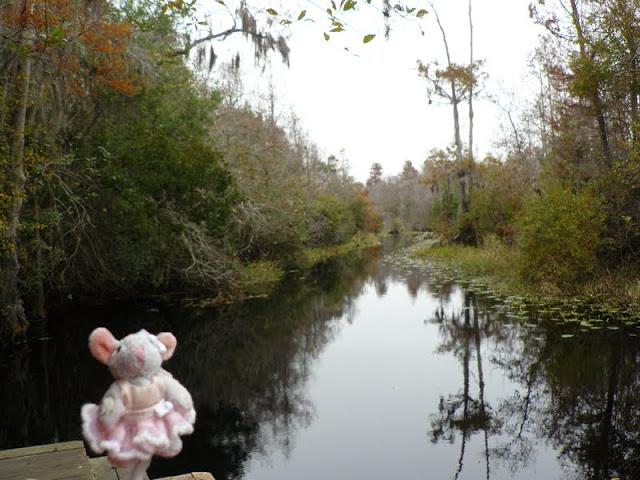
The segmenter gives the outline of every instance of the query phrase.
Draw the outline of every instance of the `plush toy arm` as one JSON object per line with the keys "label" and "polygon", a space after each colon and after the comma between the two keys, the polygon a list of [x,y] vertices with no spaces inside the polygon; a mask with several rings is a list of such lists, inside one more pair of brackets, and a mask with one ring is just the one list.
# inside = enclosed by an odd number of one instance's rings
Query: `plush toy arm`
{"label": "plush toy arm", "polygon": [[164,371],[163,376],[166,388],[165,399],[188,411],[193,408],[193,401],[190,393],[183,385],[171,376],[168,372]]}
{"label": "plush toy arm", "polygon": [[113,427],[120,419],[126,411],[126,408],[124,404],[122,391],[117,382],[114,382],[103,396],[99,406],[99,414],[101,422],[108,428]]}

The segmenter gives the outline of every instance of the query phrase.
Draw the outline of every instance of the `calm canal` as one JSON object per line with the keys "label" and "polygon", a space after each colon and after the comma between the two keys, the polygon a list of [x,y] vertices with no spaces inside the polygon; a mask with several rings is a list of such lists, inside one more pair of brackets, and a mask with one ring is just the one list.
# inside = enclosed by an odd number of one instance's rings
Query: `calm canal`
{"label": "calm canal", "polygon": [[205,308],[128,304],[65,313],[65,321],[52,321],[45,339],[5,352],[0,357],[0,396],[3,413],[0,423],[0,449],[80,438],[79,411],[82,402],[98,401],[111,381],[109,373],[87,354],[87,334],[97,325],[107,325],[118,337],[143,327],[151,331],[172,330],[179,340],[176,356],[165,365],[192,391],[198,413],[195,433],[186,440],[182,455],[169,461],[154,460],[150,473],[155,476],[192,471],[211,471],[218,480],[435,479],[640,479],[640,352],[636,321],[622,312],[588,305],[533,305],[518,297],[502,297],[481,283],[458,282],[452,274],[434,267],[419,266],[401,254],[382,256],[380,252],[370,252],[334,262],[308,278],[293,278],[270,299],[252,300],[225,307]]}

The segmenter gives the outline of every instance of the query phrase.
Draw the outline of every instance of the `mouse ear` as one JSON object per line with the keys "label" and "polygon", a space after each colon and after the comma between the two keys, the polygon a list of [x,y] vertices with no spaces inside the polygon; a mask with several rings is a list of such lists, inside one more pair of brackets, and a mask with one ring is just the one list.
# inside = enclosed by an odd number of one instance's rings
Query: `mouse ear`
{"label": "mouse ear", "polygon": [[103,364],[108,364],[114,352],[117,348],[119,343],[111,333],[109,330],[103,327],[99,327],[92,332],[89,337],[89,349],[94,357]]}
{"label": "mouse ear", "polygon": [[177,341],[175,337],[172,333],[168,332],[163,332],[156,335],[161,344],[165,347],[165,351],[161,351],[161,355],[164,360],[168,360],[173,354],[177,345]]}

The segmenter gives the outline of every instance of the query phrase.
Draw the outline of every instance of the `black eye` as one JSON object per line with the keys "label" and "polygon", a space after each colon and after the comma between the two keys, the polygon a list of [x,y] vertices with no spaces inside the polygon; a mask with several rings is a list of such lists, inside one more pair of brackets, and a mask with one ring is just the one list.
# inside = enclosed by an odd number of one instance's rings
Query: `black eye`
{"label": "black eye", "polygon": [[117,348],[117,352],[120,352],[121,348],[121,346],[118,346]]}

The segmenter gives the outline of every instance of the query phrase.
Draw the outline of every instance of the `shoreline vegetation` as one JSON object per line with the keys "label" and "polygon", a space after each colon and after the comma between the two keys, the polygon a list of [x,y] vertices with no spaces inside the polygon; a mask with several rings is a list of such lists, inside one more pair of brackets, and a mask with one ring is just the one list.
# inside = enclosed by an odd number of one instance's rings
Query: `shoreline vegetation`
{"label": "shoreline vegetation", "polygon": [[302,250],[296,257],[292,266],[287,267],[272,261],[260,261],[251,263],[245,266],[240,277],[241,292],[237,295],[222,301],[221,303],[230,303],[256,297],[264,297],[269,295],[282,281],[288,273],[312,270],[327,262],[334,260],[349,254],[371,248],[378,248],[382,246],[379,235],[371,233],[363,234],[358,232],[347,242],[335,245],[309,248]]}
{"label": "shoreline vegetation", "polygon": [[[291,274],[313,271],[325,264],[350,254],[358,254],[364,250],[382,248],[381,238],[384,234],[364,233],[357,233],[348,241],[340,244],[320,247],[307,248],[299,252],[293,261],[286,263],[273,260],[258,260],[239,266],[237,274],[237,281],[223,289],[212,291],[188,289],[184,290],[170,290],[163,292],[151,292],[145,295],[143,292],[135,296],[136,301],[149,301],[154,304],[159,303],[176,303],[200,307],[208,307],[222,305],[228,305],[258,298],[267,298],[275,292]],[[70,304],[63,304],[51,310],[52,312],[63,311],[71,305],[82,305],[86,303],[115,302],[131,300],[131,296],[112,296],[102,299],[91,297],[69,298]]]}
{"label": "shoreline vegetation", "polygon": [[306,249],[302,252],[301,257],[298,263],[301,269],[306,270],[312,269],[330,260],[341,257],[354,252],[370,248],[377,248],[382,246],[380,236],[372,233],[364,234],[358,233],[348,242],[338,245],[312,248]]}
{"label": "shoreline vegetation", "polygon": [[353,253],[358,253],[366,249],[379,248],[383,246],[379,234],[368,233],[368,234],[357,233],[347,242],[338,245],[310,248],[305,249],[297,255],[294,264],[287,266],[273,261],[263,260],[251,263],[245,266],[240,274],[238,289],[234,291],[219,291],[214,297],[181,295],[181,302],[200,307],[208,307],[222,305],[227,305],[248,300],[268,297],[280,287],[289,274],[305,271],[310,271],[321,266],[326,263]]}
{"label": "shoreline vegetation", "polygon": [[628,264],[612,270],[596,270],[584,281],[571,284],[570,288],[561,288],[552,279],[536,281],[530,281],[523,278],[523,258],[517,247],[513,245],[507,245],[496,239],[492,239],[479,246],[451,245],[438,245],[416,246],[412,253],[414,257],[426,262],[433,262],[443,266],[453,268],[465,281],[469,277],[491,285],[498,291],[506,295],[521,295],[533,300],[546,301],[568,300],[581,298],[604,304],[622,305],[630,310],[640,311],[640,275],[637,269]]}
{"label": "shoreline vegetation", "polygon": [[[45,326],[51,312],[80,304],[135,299],[183,299],[187,297],[214,297],[222,301],[262,294],[283,279],[291,269],[309,268],[366,242],[367,235],[378,233],[383,228],[365,186],[350,175],[347,156],[322,152],[302,126],[299,118],[278,101],[273,82],[268,103],[244,93],[239,53],[230,63],[215,64],[213,49],[199,52],[210,57],[201,65],[194,63],[180,30],[188,13],[156,1],[96,1],[39,3],[34,15],[24,17],[19,1],[0,7],[0,63],[7,67],[0,74],[0,343],[10,343],[30,334],[30,325]],[[287,62],[287,42],[253,32],[260,43],[254,59],[259,65],[279,51]],[[255,12],[242,1],[238,11],[244,25],[256,25]],[[61,63],[70,68],[50,69]]]}
{"label": "shoreline vegetation", "polygon": [[[473,40],[469,46],[470,62],[462,64],[418,63],[418,71],[426,80],[430,96],[451,106],[452,144],[431,150],[420,166],[407,161],[398,176],[383,175],[381,164],[373,163],[367,183],[370,195],[387,229],[431,230],[442,247],[422,250],[419,256],[447,263],[468,274],[486,277],[506,291],[556,299],[583,297],[596,301],[623,303],[633,308],[640,303],[640,139],[640,81],[638,59],[640,55],[640,11],[636,2],[571,2],[568,8],[558,2],[537,1],[530,4],[530,17],[541,29],[540,41],[531,58],[529,76],[540,88],[525,103],[523,92],[500,92],[493,100],[503,114],[503,129],[492,153],[479,157],[474,148],[473,101],[490,83],[482,63],[473,62]],[[446,27],[433,9],[445,52],[449,53]],[[463,126],[459,119],[466,112],[470,120]]]}

